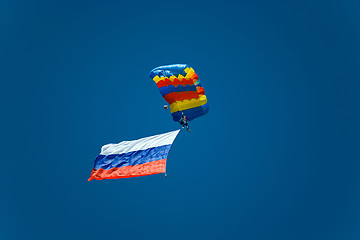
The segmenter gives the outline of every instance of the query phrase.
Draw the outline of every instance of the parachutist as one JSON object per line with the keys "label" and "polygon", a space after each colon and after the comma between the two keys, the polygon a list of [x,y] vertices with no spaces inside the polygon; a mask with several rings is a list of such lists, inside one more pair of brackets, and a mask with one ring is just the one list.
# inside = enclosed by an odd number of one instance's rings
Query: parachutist
{"label": "parachutist", "polygon": [[164,105],[164,109],[167,110],[168,109],[168,105]]}
{"label": "parachutist", "polygon": [[179,121],[179,122],[182,126],[183,129],[186,125],[186,127],[188,132],[190,132],[189,126],[187,120],[186,115],[185,117],[183,113],[182,112],[182,116],[180,120]]}

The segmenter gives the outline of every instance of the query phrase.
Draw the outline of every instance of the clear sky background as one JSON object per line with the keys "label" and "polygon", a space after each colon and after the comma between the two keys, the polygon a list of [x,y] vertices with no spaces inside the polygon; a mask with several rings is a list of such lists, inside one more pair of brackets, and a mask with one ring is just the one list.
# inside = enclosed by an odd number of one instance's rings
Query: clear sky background
{"label": "clear sky background", "polygon": [[[0,4],[0,33],[1,125],[0,240],[121,239],[171,239],[328,240],[360,240],[360,184],[359,109],[360,3],[356,0],[334,1],[259,1],[38,1],[2,0]],[[162,107],[165,102],[147,73],[155,67],[174,63],[188,63],[197,72],[207,94],[210,110],[208,114],[190,123],[192,133],[181,132],[170,150],[167,167],[168,179],[163,174],[136,178],[87,182],[95,158],[104,144],[135,139],[178,129],[178,125]]]}

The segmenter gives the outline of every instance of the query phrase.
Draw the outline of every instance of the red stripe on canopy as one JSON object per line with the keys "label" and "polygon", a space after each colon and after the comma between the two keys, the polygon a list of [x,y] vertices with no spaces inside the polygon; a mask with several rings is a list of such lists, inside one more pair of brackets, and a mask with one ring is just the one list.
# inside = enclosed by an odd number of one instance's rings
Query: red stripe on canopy
{"label": "red stripe on canopy", "polygon": [[173,92],[165,95],[164,98],[169,104],[171,104],[177,101],[181,101],[185,100],[196,99],[200,97],[199,93],[195,91],[194,92],[190,91],[188,92]]}
{"label": "red stripe on canopy", "polygon": [[157,83],[157,86],[158,88],[166,86],[172,85],[176,87],[179,85],[186,86],[186,85],[190,85],[190,86],[194,84],[194,83],[193,79],[188,79],[188,80],[184,78],[181,80],[177,79],[177,78],[172,81],[170,79],[166,78],[167,79],[162,80]]}

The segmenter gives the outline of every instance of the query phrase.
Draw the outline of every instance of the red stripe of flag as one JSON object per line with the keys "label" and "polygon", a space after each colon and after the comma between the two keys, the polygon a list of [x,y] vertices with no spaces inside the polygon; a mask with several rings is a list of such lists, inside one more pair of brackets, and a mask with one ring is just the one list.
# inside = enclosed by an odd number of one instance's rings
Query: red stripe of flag
{"label": "red stripe of flag", "polygon": [[166,159],[161,159],[163,160],[159,160],[137,165],[121,167],[119,168],[114,168],[107,170],[102,169],[100,168],[99,170],[93,169],[90,178],[87,180],[90,181],[94,179],[98,180],[109,179],[123,178],[136,177],[150,175],[154,174],[163,173],[165,172]]}

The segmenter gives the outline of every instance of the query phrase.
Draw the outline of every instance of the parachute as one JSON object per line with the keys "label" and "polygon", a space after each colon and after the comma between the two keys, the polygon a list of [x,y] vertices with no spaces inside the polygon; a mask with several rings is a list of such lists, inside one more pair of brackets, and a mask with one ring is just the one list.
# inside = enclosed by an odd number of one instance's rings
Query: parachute
{"label": "parachute", "polygon": [[150,72],[150,78],[156,83],[159,90],[165,100],[169,103],[172,116],[174,121],[178,122],[181,118],[183,113],[189,122],[190,121],[207,113],[209,109],[204,89],[198,79],[198,76],[193,69],[186,64],[175,64],[173,65],[161,66],[154,69]]}

